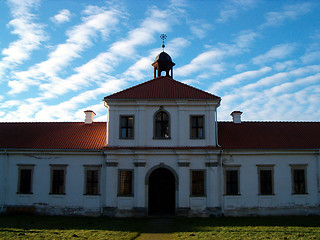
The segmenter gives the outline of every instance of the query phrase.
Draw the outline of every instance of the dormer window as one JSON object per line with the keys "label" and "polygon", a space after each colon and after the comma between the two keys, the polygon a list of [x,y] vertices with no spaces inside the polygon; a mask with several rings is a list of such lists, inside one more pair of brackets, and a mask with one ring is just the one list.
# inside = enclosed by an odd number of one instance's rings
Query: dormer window
{"label": "dormer window", "polygon": [[169,114],[165,111],[161,109],[159,111],[155,113],[154,120],[154,129],[155,127],[154,134],[154,138],[157,139],[170,139],[170,119]]}

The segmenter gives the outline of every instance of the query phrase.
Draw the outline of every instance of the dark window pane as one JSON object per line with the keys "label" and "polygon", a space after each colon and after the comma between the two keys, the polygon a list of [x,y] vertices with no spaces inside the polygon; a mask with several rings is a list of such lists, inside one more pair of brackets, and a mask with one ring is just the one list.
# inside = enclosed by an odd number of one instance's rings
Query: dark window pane
{"label": "dark window pane", "polygon": [[120,184],[119,195],[125,195],[129,196],[132,195],[132,172],[130,171],[120,171]]}
{"label": "dark window pane", "polygon": [[31,186],[32,174],[32,170],[30,169],[21,169],[20,172],[20,186],[19,193],[27,194],[31,193]]}
{"label": "dark window pane", "polygon": [[195,139],[203,139],[204,137],[204,129],[203,122],[204,124],[203,116],[191,116],[191,123],[190,138]]}
{"label": "dark window pane", "polygon": [[99,183],[99,174],[98,170],[86,170],[86,175],[87,179],[86,184],[86,194],[92,195],[96,195],[99,194],[99,187],[98,189]]}
{"label": "dark window pane", "polygon": [[155,117],[155,137],[158,138],[169,138],[169,117],[167,113],[163,112],[158,112]]}
{"label": "dark window pane", "polygon": [[204,171],[192,171],[192,195],[196,195],[201,196],[205,194],[204,181]]}
{"label": "dark window pane", "polygon": [[134,120],[133,116],[121,116],[121,121],[120,134],[120,138],[125,139],[132,139],[133,137]]}
{"label": "dark window pane", "polygon": [[305,173],[304,169],[294,169],[293,171],[294,177],[293,175],[294,185],[294,193],[297,194],[304,194],[306,193],[305,178]]}
{"label": "dark window pane", "polygon": [[128,117],[128,126],[129,128],[133,128],[133,117]]}
{"label": "dark window pane", "polygon": [[63,194],[64,192],[64,170],[52,170],[52,193],[55,194]]}
{"label": "dark window pane", "polygon": [[269,195],[273,194],[272,183],[272,170],[260,170],[260,194],[265,195]]}
{"label": "dark window pane", "polygon": [[229,195],[237,195],[239,194],[238,187],[238,171],[236,170],[227,170],[226,173],[226,194]]}

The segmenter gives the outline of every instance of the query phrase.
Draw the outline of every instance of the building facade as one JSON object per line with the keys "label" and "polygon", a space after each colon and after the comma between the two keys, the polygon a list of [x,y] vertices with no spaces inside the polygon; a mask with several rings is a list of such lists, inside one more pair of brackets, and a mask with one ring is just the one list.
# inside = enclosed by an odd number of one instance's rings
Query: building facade
{"label": "building facade", "polygon": [[1,212],[30,212],[42,214],[79,215],[101,215],[122,217],[131,216],[165,215],[186,216],[226,216],[313,214],[319,214],[320,134],[320,122],[241,122],[241,111],[233,111],[231,122],[217,122],[217,112],[221,99],[216,96],[184,84],[173,79],[173,63],[171,57],[163,51],[156,58],[154,64],[154,79],[103,98],[108,112],[107,122],[94,122],[94,112],[87,110],[85,122],[53,123],[0,123],[0,202]]}

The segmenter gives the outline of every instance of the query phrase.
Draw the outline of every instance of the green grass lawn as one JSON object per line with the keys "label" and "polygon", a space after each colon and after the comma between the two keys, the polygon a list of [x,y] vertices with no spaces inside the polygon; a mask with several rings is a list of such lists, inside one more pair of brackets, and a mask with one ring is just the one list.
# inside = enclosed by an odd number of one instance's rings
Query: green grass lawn
{"label": "green grass lawn", "polygon": [[[3,239],[102,239],[134,239],[146,232],[151,231],[147,228],[151,219],[144,218],[132,219],[133,218],[126,219],[99,217],[95,218],[85,217],[65,217],[14,215],[0,215],[0,238]],[[193,218],[173,219],[171,228],[167,231],[172,237],[172,239],[320,239],[320,216],[309,216],[307,217],[258,217],[236,218]]]}
{"label": "green grass lawn", "polygon": [[320,239],[320,216],[312,216],[302,217],[292,216],[290,217],[243,217],[239,218],[193,219],[180,219],[179,224],[175,225],[174,232],[174,239]]}

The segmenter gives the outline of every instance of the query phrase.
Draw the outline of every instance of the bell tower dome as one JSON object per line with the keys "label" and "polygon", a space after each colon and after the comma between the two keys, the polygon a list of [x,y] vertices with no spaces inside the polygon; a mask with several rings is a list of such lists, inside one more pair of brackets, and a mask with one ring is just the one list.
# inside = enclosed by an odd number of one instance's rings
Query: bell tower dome
{"label": "bell tower dome", "polygon": [[164,76],[168,77],[173,78],[173,67],[175,64],[174,62],[173,64],[171,57],[164,51],[157,55],[156,59],[155,57],[155,61],[152,65],[154,68],[154,78],[159,77],[161,76],[161,72],[164,71],[165,71],[166,75]]}
{"label": "bell tower dome", "polygon": [[161,76],[161,72],[164,71],[166,72],[166,75],[164,76],[168,77],[173,78],[173,65],[174,67],[175,63],[173,63],[171,58],[164,50],[165,46],[164,41],[167,37],[166,34],[161,34],[160,37],[164,43],[162,44],[163,52],[159,53],[155,59],[155,61],[152,65],[154,68],[154,78],[160,77]]}

